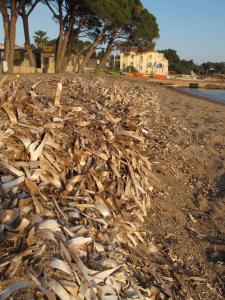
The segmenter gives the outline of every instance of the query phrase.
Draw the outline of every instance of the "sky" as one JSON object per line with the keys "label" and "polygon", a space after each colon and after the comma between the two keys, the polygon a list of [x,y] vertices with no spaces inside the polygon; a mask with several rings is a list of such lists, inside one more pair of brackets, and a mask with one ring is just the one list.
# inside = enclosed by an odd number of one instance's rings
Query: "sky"
{"label": "sky", "polygon": [[[200,63],[208,61],[225,61],[225,40],[224,36],[225,30],[225,0],[142,0],[143,5],[156,16],[160,31],[160,37],[157,41],[156,48],[161,50],[170,48],[176,50],[182,59],[194,59],[195,63]],[[55,38],[58,33],[58,28],[57,24],[53,22],[51,14],[47,8],[40,4],[34,11],[30,19],[30,35],[32,36],[36,30],[42,30],[47,32],[49,38]],[[22,21],[19,18],[17,26],[17,44],[24,44]],[[4,37],[2,22],[2,18],[0,18],[0,42],[2,42]]]}
{"label": "sky", "polygon": [[142,2],[157,18],[160,30],[160,38],[157,42],[157,49],[169,49],[167,48],[176,49],[181,58],[188,59],[194,59],[195,62],[200,63],[208,61],[225,61],[225,40],[224,36],[225,32],[225,0],[143,0]]}

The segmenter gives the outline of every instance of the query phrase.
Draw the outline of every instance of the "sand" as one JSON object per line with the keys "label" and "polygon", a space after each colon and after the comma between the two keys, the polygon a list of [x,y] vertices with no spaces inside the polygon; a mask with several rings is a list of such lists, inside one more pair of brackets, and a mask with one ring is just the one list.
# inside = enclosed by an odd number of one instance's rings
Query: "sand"
{"label": "sand", "polygon": [[[149,228],[161,242],[164,248],[169,250],[172,255],[181,259],[187,272],[191,271],[197,276],[207,278],[211,284],[206,285],[194,282],[185,283],[188,289],[194,288],[195,292],[193,299],[221,299],[218,293],[214,293],[216,287],[224,294],[225,254],[225,132],[225,105],[192,96],[186,95],[168,88],[153,86],[158,95],[162,112],[168,120],[172,118],[177,121],[182,123],[192,135],[192,143],[187,147],[180,147],[187,169],[178,173],[174,166],[174,173],[172,177],[168,166],[173,159],[175,164],[176,158],[171,154],[170,163],[165,159],[165,168],[159,171],[167,189],[167,193],[162,201],[153,201],[153,206],[149,218]],[[194,187],[190,189],[190,183]],[[174,143],[178,143],[175,138]]]}

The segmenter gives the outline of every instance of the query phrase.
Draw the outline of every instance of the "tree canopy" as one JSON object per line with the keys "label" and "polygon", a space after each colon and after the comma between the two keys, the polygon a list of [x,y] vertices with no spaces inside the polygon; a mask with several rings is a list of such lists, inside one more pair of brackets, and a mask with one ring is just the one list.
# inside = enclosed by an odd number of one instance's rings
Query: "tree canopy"
{"label": "tree canopy", "polygon": [[[141,0],[14,0],[0,0],[0,9],[4,19],[6,59],[10,56],[10,70],[12,70],[12,66],[14,54],[14,49],[17,17],[20,15],[23,21],[25,41],[25,46],[28,53],[31,67],[35,64],[32,55],[32,49],[30,39],[28,18],[32,11],[36,9],[37,4],[43,5],[52,12],[52,16],[58,27],[58,36],[55,43],[55,72],[63,72],[68,61],[73,53],[80,52],[74,49],[75,44],[79,47],[80,43],[75,43],[79,40],[85,39],[91,44],[83,46],[89,50],[83,52],[85,55],[82,65],[82,69],[96,50],[97,46],[106,45],[106,51],[99,68],[103,67],[110,55],[114,47],[124,44],[128,46],[150,47],[154,47],[154,41],[159,35],[158,25],[155,18],[148,10],[144,8]],[[44,32],[39,30],[35,32],[34,41],[37,46],[49,42]]]}
{"label": "tree canopy", "polygon": [[38,46],[43,45],[47,43],[49,39],[46,32],[42,31],[43,30],[39,30],[35,32],[33,37],[34,39],[35,44]]}
{"label": "tree canopy", "polygon": [[194,72],[195,66],[193,60],[188,60],[180,59],[180,58],[176,51],[172,49],[166,49],[168,50],[163,50],[159,52],[164,53],[166,59],[168,60],[169,64],[169,70],[178,74],[186,74],[190,75],[193,70]]}
{"label": "tree canopy", "polygon": [[169,70],[178,74],[191,74],[192,71],[199,74],[211,74],[215,73],[220,74],[225,74],[225,62],[218,63],[210,62],[199,64],[195,64],[193,60],[189,60],[181,59],[175,50],[171,49],[165,49],[167,50],[163,50],[159,51],[164,54],[166,58],[169,62]]}
{"label": "tree canopy", "polygon": [[143,9],[138,15],[136,13],[133,17],[132,23],[128,25],[128,29],[127,29],[130,34],[128,37],[127,41],[125,41],[124,46],[126,48],[133,47],[137,47],[140,51],[142,50],[153,49],[155,45],[154,40],[159,37],[159,30],[157,22],[155,16],[150,13],[147,9]]}
{"label": "tree canopy", "polygon": [[96,14],[100,19],[103,23],[103,24],[114,27],[118,27],[120,26],[127,20],[131,17],[131,13],[129,7],[129,0],[85,0],[86,3],[92,12]]}

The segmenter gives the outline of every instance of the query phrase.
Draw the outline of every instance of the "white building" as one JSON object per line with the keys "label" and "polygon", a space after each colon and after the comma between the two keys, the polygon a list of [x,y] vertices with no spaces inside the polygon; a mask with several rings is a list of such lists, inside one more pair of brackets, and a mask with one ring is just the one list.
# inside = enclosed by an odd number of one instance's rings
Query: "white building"
{"label": "white building", "polygon": [[120,67],[121,71],[126,71],[133,68],[134,67],[137,71],[139,73],[152,75],[152,76],[160,78],[167,78],[168,74],[168,60],[165,58],[163,53],[160,53],[156,51],[152,51],[138,52],[135,48],[133,49],[132,49],[128,52],[121,52],[120,57]]}

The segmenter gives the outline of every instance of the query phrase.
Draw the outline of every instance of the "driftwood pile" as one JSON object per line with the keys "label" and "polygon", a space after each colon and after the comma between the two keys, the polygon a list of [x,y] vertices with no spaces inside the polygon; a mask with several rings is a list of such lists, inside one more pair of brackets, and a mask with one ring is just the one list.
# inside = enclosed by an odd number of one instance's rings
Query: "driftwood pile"
{"label": "driftwood pile", "polygon": [[143,226],[151,201],[151,197],[159,180],[152,170],[149,158],[149,152],[152,146],[152,124],[158,117],[158,108],[155,95],[146,87],[133,88],[107,82],[78,79],[69,82],[63,81],[58,83],[55,98],[41,97],[37,91],[40,81],[33,85],[28,92],[22,88],[19,78],[12,80],[5,78],[0,82],[0,252],[0,299],[85,299],[163,299],[174,296],[161,279],[151,270],[151,281],[148,280],[147,271],[141,264],[141,256],[158,255],[158,250]]}

